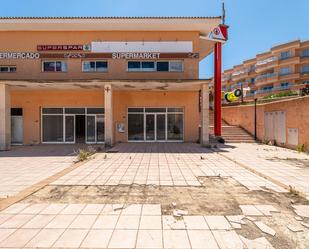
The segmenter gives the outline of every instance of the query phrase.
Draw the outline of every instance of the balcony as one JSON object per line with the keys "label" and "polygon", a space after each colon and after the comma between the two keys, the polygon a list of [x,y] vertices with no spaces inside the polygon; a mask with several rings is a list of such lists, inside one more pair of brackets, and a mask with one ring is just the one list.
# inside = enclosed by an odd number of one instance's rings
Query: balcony
{"label": "balcony", "polygon": [[232,76],[230,75],[222,75],[222,82],[227,82],[231,80],[232,78]]}
{"label": "balcony", "polygon": [[300,78],[303,78],[308,79],[309,77],[309,71],[307,72],[308,71],[304,71],[300,73]]}
{"label": "balcony", "polygon": [[278,80],[278,74],[276,73],[266,73],[268,74],[263,74],[256,77],[255,82],[258,85],[267,84],[272,83]]}
{"label": "balcony", "polygon": [[279,74],[279,80],[292,80],[299,79],[300,77],[300,73],[289,73],[287,74]]}
{"label": "balcony", "polygon": [[294,56],[286,58],[282,59],[279,59],[278,64],[279,66],[290,65],[295,64],[299,64],[300,62],[300,57],[298,56]]}
{"label": "balcony", "polygon": [[232,80],[234,81],[238,81],[238,80],[246,78],[248,76],[249,70],[248,68],[243,68],[243,69],[236,71],[232,74]]}
{"label": "balcony", "polygon": [[256,66],[255,64],[255,69],[257,73],[267,70],[268,70],[277,66],[278,64],[278,57],[272,57],[262,60],[257,61]]}

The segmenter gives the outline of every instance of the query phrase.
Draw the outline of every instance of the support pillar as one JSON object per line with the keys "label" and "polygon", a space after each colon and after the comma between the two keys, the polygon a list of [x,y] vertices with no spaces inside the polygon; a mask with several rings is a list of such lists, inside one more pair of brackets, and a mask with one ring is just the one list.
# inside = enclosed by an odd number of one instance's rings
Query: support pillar
{"label": "support pillar", "polygon": [[222,43],[218,42],[215,43],[214,56],[214,106],[214,135],[217,136],[221,136],[221,77],[222,57]]}
{"label": "support pillar", "polygon": [[201,139],[200,137],[201,144],[202,146],[206,146],[209,145],[209,88],[208,84],[203,84],[201,90],[201,133]]}
{"label": "support pillar", "polygon": [[113,120],[113,109],[112,90],[112,85],[109,84],[104,86],[104,98],[105,106],[104,104],[105,114],[105,145],[108,146],[113,146],[113,133],[114,129]]}
{"label": "support pillar", "polygon": [[11,105],[10,90],[8,85],[2,84],[0,82],[0,151],[3,150],[9,150],[11,145],[11,117],[10,113]]}

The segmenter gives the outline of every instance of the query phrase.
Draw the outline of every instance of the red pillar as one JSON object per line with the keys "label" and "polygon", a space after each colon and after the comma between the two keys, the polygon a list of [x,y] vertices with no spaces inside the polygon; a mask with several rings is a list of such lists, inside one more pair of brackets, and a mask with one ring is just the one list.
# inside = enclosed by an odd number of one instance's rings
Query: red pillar
{"label": "red pillar", "polygon": [[222,43],[223,43],[228,40],[228,26],[223,24],[221,24],[216,31],[215,34],[220,36],[220,31],[221,33],[221,39],[220,37],[221,42],[219,41],[215,42],[214,55],[214,108],[214,130],[215,136],[221,136],[221,84],[222,62]]}
{"label": "red pillar", "polygon": [[214,69],[214,135],[217,136],[221,136],[221,77],[222,57],[222,44],[221,42],[217,42],[215,43],[214,54],[214,64],[215,62]]}

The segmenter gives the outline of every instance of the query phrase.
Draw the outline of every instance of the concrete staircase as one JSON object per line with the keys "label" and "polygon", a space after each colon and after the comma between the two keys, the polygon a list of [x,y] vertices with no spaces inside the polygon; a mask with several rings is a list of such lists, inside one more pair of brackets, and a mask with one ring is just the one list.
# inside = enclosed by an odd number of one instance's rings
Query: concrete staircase
{"label": "concrete staircase", "polygon": [[[228,124],[223,120],[222,121],[222,136],[227,143],[251,143],[255,142],[254,138],[246,131],[242,128],[237,126],[233,126]],[[210,110],[209,113],[209,122],[210,134],[214,136],[214,114],[212,110]]]}

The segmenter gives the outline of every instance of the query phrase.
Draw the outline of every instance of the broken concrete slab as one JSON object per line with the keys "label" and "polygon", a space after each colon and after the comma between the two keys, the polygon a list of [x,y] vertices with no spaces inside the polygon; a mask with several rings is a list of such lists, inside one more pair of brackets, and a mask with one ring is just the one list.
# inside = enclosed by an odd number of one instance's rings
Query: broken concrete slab
{"label": "broken concrete slab", "polygon": [[256,221],[256,218],[250,216],[246,216],[245,219],[247,219],[253,222]]}
{"label": "broken concrete slab", "polygon": [[230,223],[232,227],[232,228],[237,229],[241,229],[241,224],[233,222],[230,222]]}
{"label": "broken concrete slab", "polygon": [[260,221],[256,221],[254,222],[257,227],[263,232],[270,235],[275,236],[276,232],[271,228],[262,222]]}
{"label": "broken concrete slab", "polygon": [[303,222],[301,222],[301,226],[302,225],[307,228],[309,229],[309,223]]}
{"label": "broken concrete slab", "polygon": [[246,217],[243,215],[233,215],[231,216],[226,216],[227,219],[231,222],[241,224],[246,224],[245,221],[242,220]]}
{"label": "broken concrete slab", "polygon": [[267,239],[263,237],[257,238],[253,240],[250,240],[240,235],[241,236],[239,236],[243,243],[245,244],[246,248],[251,249],[274,249],[274,248]]}
{"label": "broken concrete slab", "polygon": [[288,225],[287,226],[287,227],[290,231],[295,232],[303,232],[303,229],[301,227],[290,224]]}
{"label": "broken concrete slab", "polygon": [[249,216],[264,216],[264,214],[257,209],[254,205],[239,205],[239,206],[242,211],[244,215]]}
{"label": "broken concrete slab", "polygon": [[295,216],[294,218],[296,219],[294,220],[301,221],[303,220],[303,218],[299,216]]}
{"label": "broken concrete slab", "polygon": [[292,206],[294,209],[295,213],[299,216],[309,218],[309,205],[292,205]]}
{"label": "broken concrete slab", "polygon": [[272,216],[272,213],[270,212],[275,212],[279,213],[280,211],[273,206],[271,205],[254,205],[256,208],[266,216]]}
{"label": "broken concrete slab", "polygon": [[188,211],[184,210],[173,210],[173,216],[177,217],[181,217],[185,215],[188,215]]}

